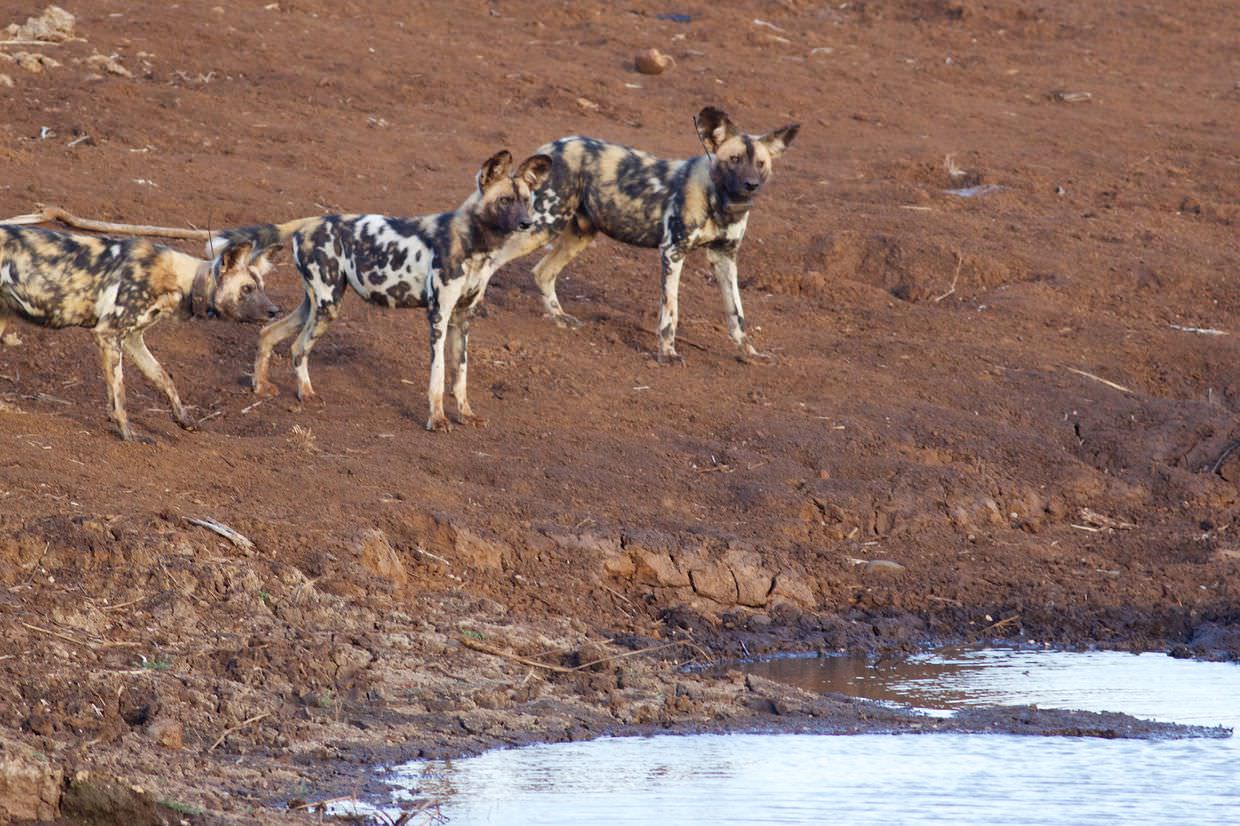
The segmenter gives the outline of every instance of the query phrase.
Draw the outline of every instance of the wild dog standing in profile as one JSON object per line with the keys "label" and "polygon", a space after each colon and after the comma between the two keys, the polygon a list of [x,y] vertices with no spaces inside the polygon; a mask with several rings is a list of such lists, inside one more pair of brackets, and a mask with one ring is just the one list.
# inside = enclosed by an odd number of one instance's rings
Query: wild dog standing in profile
{"label": "wild dog standing in profile", "polygon": [[91,327],[100,350],[110,404],[110,416],[125,441],[135,439],[126,415],[121,352],[128,354],[146,377],[167,395],[175,422],[191,431],[196,425],[181,402],[171,378],[146,347],[143,333],[161,318],[171,315],[200,316],[216,313],[238,321],[266,320],[279,313],[264,293],[262,271],[237,264],[249,249],[239,247],[214,260],[202,260],[144,239],[116,239],[56,232],[44,229],[0,224],[0,335],[15,316],[49,328]]}
{"label": "wild dog standing in profile", "polygon": [[708,154],[686,160],[663,160],[629,147],[581,136],[565,137],[537,150],[553,158],[552,176],[534,195],[533,228],[514,237],[500,254],[500,264],[528,254],[551,241],[552,249],[532,270],[549,315],[560,324],[576,326],[579,322],[563,310],[555,292],[556,275],[600,233],[635,246],[660,248],[662,263],[662,297],[658,329],[660,362],[683,361],[675,349],[679,281],[685,255],[699,247],[705,247],[723,298],[730,335],[742,360],[763,356],[747,338],[737,278],[737,254],[754,200],[770,177],[773,159],[779,157],[795,138],[800,124],[791,124],[761,136],[742,134],[722,110],[707,106],[696,118],[698,134]]}
{"label": "wild dog standing in profile", "polygon": [[506,149],[488,159],[477,173],[477,188],[456,211],[413,218],[400,218],[381,215],[326,216],[227,231],[217,236],[214,243],[228,247],[239,243],[251,245],[255,256],[265,257],[291,237],[295,263],[304,281],[305,299],[296,311],[262,329],[254,371],[255,392],[271,396],[278,392],[267,376],[272,348],[301,329],[291,349],[300,398],[303,402],[315,396],[309,377],[308,358],[317,340],[337,316],[346,286],[373,303],[388,307],[426,307],[430,326],[429,430],[451,430],[442,404],[446,377],[445,342],[455,366],[453,393],[461,422],[483,423],[467,401],[467,352],[470,320],[496,267],[493,256],[512,233],[530,227],[531,191],[543,183],[551,168],[551,158],[541,154],[528,158],[510,175],[512,156]]}

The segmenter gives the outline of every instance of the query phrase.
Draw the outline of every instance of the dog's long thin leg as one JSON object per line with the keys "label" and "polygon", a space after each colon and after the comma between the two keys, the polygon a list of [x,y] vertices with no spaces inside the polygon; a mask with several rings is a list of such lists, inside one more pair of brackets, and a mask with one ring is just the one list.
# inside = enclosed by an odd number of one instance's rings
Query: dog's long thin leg
{"label": "dog's long thin leg", "polygon": [[183,406],[171,377],[155,358],[146,345],[143,336],[144,331],[139,330],[129,333],[122,341],[123,349],[132,359],[146,378],[162,390],[168,398],[174,419],[178,425],[187,430],[194,430],[195,423]]}
{"label": "dog's long thin leg", "polygon": [[123,381],[122,353],[118,334],[111,330],[101,331],[96,330],[95,334],[96,342],[100,350],[102,367],[107,388],[110,406],[110,417],[117,427],[121,438],[131,442],[134,438],[128,422],[125,406],[125,393]]}
{"label": "dog's long thin leg", "polygon": [[265,325],[260,333],[253,375],[253,386],[256,393],[265,396],[278,396],[278,388],[269,380],[269,364],[273,349],[280,343],[294,335],[298,329],[306,324],[311,312],[311,300],[308,294],[297,309],[280,319]]}
{"label": "dog's long thin leg", "polygon": [[658,329],[659,345],[657,356],[659,363],[683,362],[683,358],[675,351],[675,339],[678,316],[678,297],[679,281],[685,254],[683,250],[673,245],[666,244],[661,248],[662,270],[662,296]]}
{"label": "dog's long thin leg", "polygon": [[453,395],[457,405],[460,422],[482,427],[486,427],[486,420],[473,412],[467,396],[468,350],[469,330],[474,307],[481,300],[481,294],[470,307],[455,313],[448,326],[448,338],[449,358],[455,362],[456,369],[453,387]]}
{"label": "dog's long thin leg", "polygon": [[338,314],[340,306],[332,301],[312,306],[301,332],[292,347],[292,358],[298,381],[297,398],[304,403],[315,398],[316,394],[311,384],[308,365],[309,356],[315,344]]}
{"label": "dog's long thin leg", "polygon": [[737,276],[737,266],[734,247],[725,246],[719,247],[707,247],[707,252],[723,301],[730,337],[739,350],[740,357],[744,360],[751,356],[765,358],[765,354],[759,353],[749,341],[745,329],[745,322]]}
{"label": "dog's long thin leg", "polygon": [[[464,275],[458,274],[452,280],[434,286],[428,308],[430,348],[430,363],[428,393],[430,413],[426,428],[432,431],[447,431],[452,428],[444,412],[443,398],[446,379],[445,348],[450,320],[460,296]],[[442,276],[436,275],[434,280],[439,280]]]}
{"label": "dog's long thin leg", "polygon": [[452,362],[455,372],[452,391],[462,421],[474,417],[467,398],[468,345],[469,319],[459,310],[451,315],[446,333],[447,337],[446,348],[448,361]]}
{"label": "dog's long thin leg", "polygon": [[549,253],[537,263],[533,269],[534,278],[541,292],[547,313],[559,326],[579,326],[581,321],[564,312],[556,293],[555,285],[558,275],[566,265],[591,243],[594,233],[583,233],[578,231],[575,225],[570,224],[569,228],[556,238]]}

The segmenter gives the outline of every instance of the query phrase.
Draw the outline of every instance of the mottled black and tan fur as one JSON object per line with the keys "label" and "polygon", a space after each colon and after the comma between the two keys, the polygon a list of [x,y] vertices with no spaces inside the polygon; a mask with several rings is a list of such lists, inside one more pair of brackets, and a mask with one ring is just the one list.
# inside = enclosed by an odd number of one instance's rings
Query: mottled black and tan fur
{"label": "mottled black and tan fur", "polygon": [[257,393],[270,396],[278,392],[268,377],[272,348],[301,330],[291,349],[301,401],[314,397],[307,360],[315,343],[337,315],[347,286],[369,301],[387,307],[426,307],[430,329],[429,430],[450,430],[443,404],[446,377],[445,354],[456,364],[453,392],[461,422],[481,423],[467,400],[468,333],[471,318],[496,268],[493,255],[513,233],[530,226],[531,193],[549,174],[552,160],[544,155],[531,156],[512,172],[512,154],[504,150],[485,162],[477,175],[477,188],[456,211],[411,218],[376,215],[333,215],[228,231],[217,236],[214,243],[229,248],[235,244],[251,245],[255,256],[263,260],[291,238],[295,264],[303,279],[305,298],[298,310],[266,326],[260,336],[254,372],[254,386]]}
{"label": "mottled black and tan fur", "polygon": [[134,438],[126,413],[121,354],[127,353],[146,377],[167,395],[175,422],[189,430],[195,425],[182,403],[171,378],[144,343],[144,332],[162,317],[217,314],[239,321],[265,320],[279,313],[263,291],[262,271],[236,264],[249,250],[235,249],[228,257],[205,261],[143,239],[118,239],[63,233],[36,228],[0,224],[0,335],[14,317],[49,328],[91,327],[101,353],[112,419],[125,441]]}
{"label": "mottled black and tan fur", "polygon": [[662,296],[659,325],[658,361],[681,360],[675,349],[679,279],[685,256],[695,248],[706,247],[723,299],[730,335],[744,359],[760,355],[747,338],[738,285],[736,259],[754,200],[771,175],[772,160],[782,154],[798,133],[797,123],[757,137],[740,132],[722,110],[707,106],[696,118],[699,136],[708,153],[688,160],[664,160],[626,146],[586,137],[565,137],[537,150],[553,158],[552,172],[546,184],[534,192],[533,228],[514,237],[499,254],[499,265],[530,253],[551,242],[551,250],[533,269],[547,312],[560,324],[577,325],[577,320],[565,313],[556,295],[555,280],[560,271],[600,233],[635,246],[660,248],[662,263]]}

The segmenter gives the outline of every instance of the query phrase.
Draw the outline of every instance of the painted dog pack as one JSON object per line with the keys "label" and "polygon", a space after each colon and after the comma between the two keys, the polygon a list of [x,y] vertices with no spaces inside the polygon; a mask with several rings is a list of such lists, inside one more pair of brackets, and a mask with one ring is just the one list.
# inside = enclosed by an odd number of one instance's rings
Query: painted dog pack
{"label": "painted dog pack", "polygon": [[442,404],[446,377],[445,345],[455,368],[453,391],[460,421],[479,423],[467,399],[468,336],[470,320],[497,266],[494,255],[513,233],[531,227],[531,192],[543,183],[551,169],[551,158],[534,154],[512,171],[512,155],[504,150],[486,161],[477,174],[475,191],[455,211],[408,219],[379,215],[332,215],[226,231],[214,238],[216,248],[249,245],[255,258],[264,259],[292,238],[293,259],[303,281],[306,297],[297,310],[262,329],[254,369],[254,388],[260,395],[278,392],[268,376],[272,348],[301,330],[291,349],[301,401],[315,396],[309,377],[308,359],[314,345],[337,315],[347,286],[368,301],[387,307],[426,307],[430,329],[429,430],[451,429]]}

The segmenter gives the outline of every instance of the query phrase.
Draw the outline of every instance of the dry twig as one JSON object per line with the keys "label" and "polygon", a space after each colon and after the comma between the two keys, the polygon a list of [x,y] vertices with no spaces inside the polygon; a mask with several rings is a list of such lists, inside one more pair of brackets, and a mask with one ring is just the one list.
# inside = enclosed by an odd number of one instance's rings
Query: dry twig
{"label": "dry twig", "polygon": [[1130,393],[1134,392],[1129,388],[1088,372],[1074,368],[1068,366],[1067,370],[1087,378],[1094,380],[1121,392]]}
{"label": "dry twig", "polygon": [[963,257],[958,253],[956,253],[957,260],[957,264],[954,276],[948,291],[934,298],[933,302],[938,303],[955,293],[958,280],[961,270],[963,262]]}
{"label": "dry twig", "polygon": [[1185,326],[1174,324],[1169,324],[1170,328],[1180,331],[1211,336],[1225,336],[1229,333],[1224,330],[1213,328],[1207,328],[1192,326]]}
{"label": "dry twig", "polygon": [[418,546],[414,546],[413,551],[420,556],[432,559],[437,561],[448,567],[451,567],[451,563],[449,560],[442,556],[426,550]]}
{"label": "dry twig", "polygon": [[1088,525],[1098,526],[1105,529],[1118,530],[1128,530],[1136,527],[1135,524],[1101,514],[1094,511],[1089,508],[1081,508],[1079,513],[1082,521]]}
{"label": "dry twig", "polygon": [[185,517],[187,522],[210,530],[229,540],[232,544],[245,550],[252,550],[256,547],[252,540],[225,524],[210,518],[197,518]]}
{"label": "dry twig", "polygon": [[1230,455],[1238,449],[1240,449],[1240,440],[1234,440],[1226,446],[1211,466],[1210,472],[1217,475]]}
{"label": "dry twig", "polygon": [[268,711],[249,718],[236,725],[225,730],[207,750],[207,752],[211,752],[223,742],[227,736],[240,730],[271,715],[272,712]]}
{"label": "dry twig", "polygon": [[2,223],[11,224],[36,224],[52,222],[58,222],[74,228],[106,233],[197,240],[208,240],[212,234],[206,230],[117,223],[82,218],[56,206],[38,205],[38,211],[5,219]]}
{"label": "dry twig", "polygon": [[1019,620],[1021,616],[1019,613],[1009,617],[995,622],[983,629],[980,633],[985,633],[989,631],[998,629]]}
{"label": "dry twig", "polygon": [[117,610],[134,605],[147,599],[149,595],[144,595],[119,604],[102,606],[101,610],[106,611]]}
{"label": "dry twig", "polygon": [[79,640],[69,635],[54,630],[42,628],[22,621],[21,625],[31,630],[44,634],[56,637],[65,641],[93,650],[98,647],[95,643]]}

